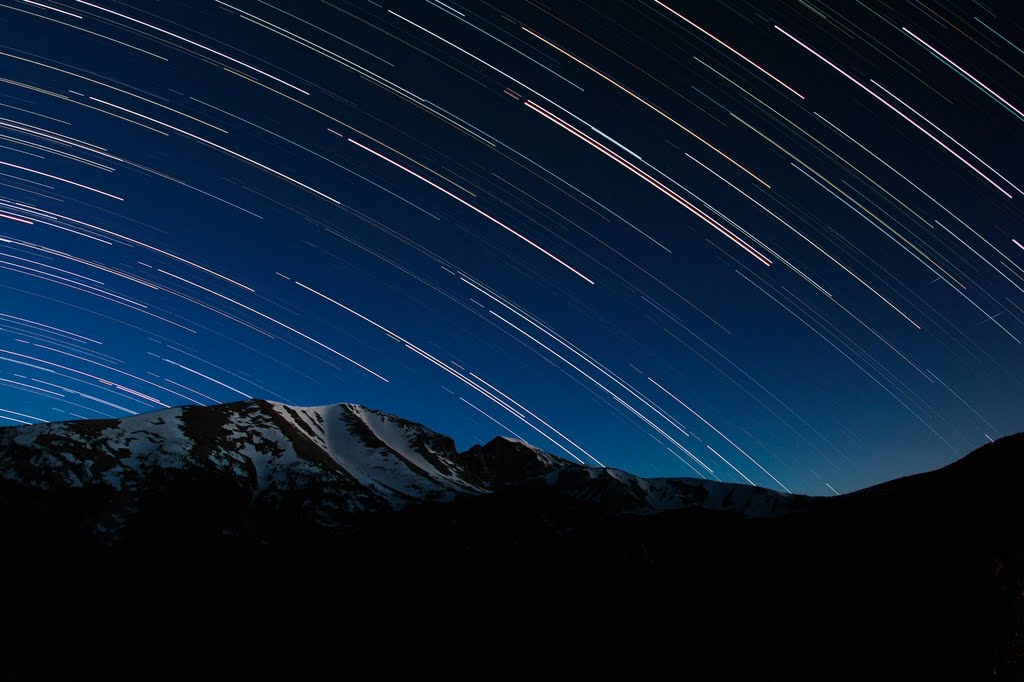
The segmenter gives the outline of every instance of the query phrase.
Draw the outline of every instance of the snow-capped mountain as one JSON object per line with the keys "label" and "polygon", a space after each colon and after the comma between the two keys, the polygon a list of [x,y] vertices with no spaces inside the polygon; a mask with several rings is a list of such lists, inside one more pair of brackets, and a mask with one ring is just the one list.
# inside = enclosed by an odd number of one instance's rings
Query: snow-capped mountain
{"label": "snow-capped mountain", "polygon": [[732,511],[748,516],[775,516],[789,511],[807,499],[749,486],[683,478],[644,479],[618,470],[582,466],[515,440],[500,438],[460,453],[452,439],[404,419],[354,404],[299,408],[261,399],[206,407],[184,406],[121,419],[60,422],[0,428],[0,478],[36,490],[81,489],[95,492],[104,502],[95,522],[99,529],[114,530],[137,510],[145,497],[177,479],[199,480],[221,487],[241,504],[263,509],[298,508],[321,524],[334,525],[340,516],[356,512],[400,509],[412,503],[448,502],[460,495],[482,495],[529,485],[595,505],[605,511],[641,513],[696,507]]}

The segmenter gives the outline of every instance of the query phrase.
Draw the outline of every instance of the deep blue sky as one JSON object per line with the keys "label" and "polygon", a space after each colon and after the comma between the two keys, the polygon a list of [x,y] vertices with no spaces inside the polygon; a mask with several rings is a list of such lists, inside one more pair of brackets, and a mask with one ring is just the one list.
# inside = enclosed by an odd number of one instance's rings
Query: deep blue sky
{"label": "deep blue sky", "polygon": [[167,1],[8,2],[0,13],[0,424],[124,415],[172,405],[262,397],[303,405],[358,401],[450,433],[462,448],[509,431],[549,451],[649,475],[703,475],[814,494],[841,492],[948,463],[984,442],[1024,428],[1024,167],[1024,20],[987,2],[820,3],[672,2],[548,3]]}

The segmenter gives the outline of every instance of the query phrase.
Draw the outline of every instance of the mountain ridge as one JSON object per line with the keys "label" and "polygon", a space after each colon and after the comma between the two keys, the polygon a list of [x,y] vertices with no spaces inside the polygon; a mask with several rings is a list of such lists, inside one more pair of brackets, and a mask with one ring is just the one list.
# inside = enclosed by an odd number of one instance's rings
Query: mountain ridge
{"label": "mountain ridge", "polygon": [[0,479],[31,488],[90,489],[108,497],[108,508],[98,527],[107,533],[137,511],[145,496],[158,493],[164,480],[196,474],[229,490],[240,500],[248,494],[248,504],[273,508],[299,505],[316,521],[328,526],[353,513],[401,509],[407,505],[450,502],[457,496],[489,494],[522,486],[542,486],[554,493],[586,501],[609,513],[651,513],[695,506],[749,516],[775,516],[805,505],[808,498],[745,485],[686,478],[642,478],[618,469],[591,467],[573,462],[516,439],[498,437],[459,453],[453,439],[414,422],[351,402],[300,408],[273,401],[257,399],[210,406],[181,406],[113,420],[79,420],[0,428]]}

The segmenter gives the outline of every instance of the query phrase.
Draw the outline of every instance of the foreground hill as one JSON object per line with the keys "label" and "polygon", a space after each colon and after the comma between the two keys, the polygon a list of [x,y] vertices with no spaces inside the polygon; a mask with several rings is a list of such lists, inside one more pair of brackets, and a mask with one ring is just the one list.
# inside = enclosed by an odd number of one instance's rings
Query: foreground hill
{"label": "foreground hill", "polygon": [[176,408],[124,420],[37,425],[0,430],[0,626],[6,669],[17,677],[122,673],[134,677],[201,675],[392,679],[397,675],[474,679],[619,677],[685,679],[1017,679],[1024,642],[1024,436],[1005,437],[944,468],[835,498],[808,498],[692,479],[641,479],[619,471],[581,467],[519,442],[499,439],[460,454],[449,439],[424,427],[356,405],[302,408],[253,401],[209,408]]}

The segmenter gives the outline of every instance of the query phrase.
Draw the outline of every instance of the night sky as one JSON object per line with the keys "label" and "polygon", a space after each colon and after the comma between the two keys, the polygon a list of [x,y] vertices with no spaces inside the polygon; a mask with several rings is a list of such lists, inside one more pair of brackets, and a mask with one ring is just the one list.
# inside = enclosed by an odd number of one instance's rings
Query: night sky
{"label": "night sky", "polygon": [[989,2],[671,2],[417,2],[198,0],[64,2],[4,0],[0,16],[0,424],[123,416],[170,406],[265,398],[303,406],[356,401],[452,434],[461,449],[504,433],[558,454],[650,476],[703,476],[825,496],[943,465],[989,440],[1024,429],[1024,18]]}

